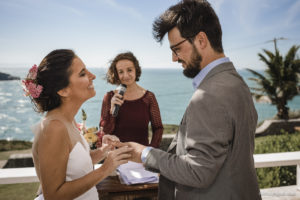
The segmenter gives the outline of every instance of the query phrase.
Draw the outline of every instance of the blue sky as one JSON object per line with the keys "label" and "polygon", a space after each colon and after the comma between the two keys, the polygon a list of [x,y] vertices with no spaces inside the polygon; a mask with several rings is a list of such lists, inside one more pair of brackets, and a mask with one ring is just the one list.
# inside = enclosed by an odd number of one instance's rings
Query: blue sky
{"label": "blue sky", "polygon": [[[143,68],[182,68],[178,63],[172,63],[167,37],[161,45],[154,40],[152,34],[152,23],[162,12],[178,1],[174,0],[66,0],[0,0],[0,67],[31,67],[34,63],[39,64],[43,57],[53,49],[64,48],[71,48],[79,55],[88,67],[107,67],[109,60],[119,53],[128,50],[132,51],[140,61]],[[237,68],[243,68],[264,69],[264,65],[259,59],[257,55],[263,48],[273,50],[274,46],[270,39],[282,37],[287,39],[278,41],[278,47],[284,55],[293,44],[300,45],[300,0],[210,0],[218,15],[223,29],[223,44],[225,53],[234,63]]]}

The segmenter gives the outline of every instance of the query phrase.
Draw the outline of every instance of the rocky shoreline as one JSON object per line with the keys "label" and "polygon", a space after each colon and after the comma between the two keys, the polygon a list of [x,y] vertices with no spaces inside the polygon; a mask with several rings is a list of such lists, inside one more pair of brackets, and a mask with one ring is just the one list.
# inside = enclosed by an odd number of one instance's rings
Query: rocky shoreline
{"label": "rocky shoreline", "polygon": [[20,80],[20,77],[13,76],[9,74],[1,72],[0,73],[0,81],[16,80]]}

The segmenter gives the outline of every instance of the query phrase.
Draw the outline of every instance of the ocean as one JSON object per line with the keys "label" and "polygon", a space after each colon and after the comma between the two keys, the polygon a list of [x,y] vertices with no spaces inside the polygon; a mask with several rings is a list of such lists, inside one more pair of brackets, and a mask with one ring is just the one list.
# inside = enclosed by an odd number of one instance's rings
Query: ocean
{"label": "ocean", "polygon": [[[183,76],[182,69],[143,69],[141,77],[138,83],[142,87],[151,91],[155,94],[159,105],[163,124],[179,124],[186,107],[193,93],[192,80]],[[42,115],[35,112],[34,113],[33,106],[28,97],[25,97],[21,86],[21,81],[0,81],[0,139],[15,140],[20,140],[33,141],[33,136],[30,127],[41,119]],[[87,119],[86,123],[88,127],[94,126],[98,126],[100,118],[102,99],[106,92],[115,89],[115,86],[109,84],[104,80],[106,69],[102,68],[91,68],[90,70],[98,77],[94,81],[96,96],[84,103],[81,107],[87,112]],[[269,104],[257,103],[255,101],[255,106],[258,113],[258,120],[259,122],[273,117],[277,112],[275,107]],[[5,68],[1,67],[0,72],[6,73],[23,78],[26,76],[29,68]],[[288,104],[291,110],[295,110],[300,109],[300,96],[297,96]],[[254,83],[247,79],[253,75],[245,70],[237,70],[249,86],[253,86]],[[76,117],[76,121],[81,123],[81,111],[80,109]]]}

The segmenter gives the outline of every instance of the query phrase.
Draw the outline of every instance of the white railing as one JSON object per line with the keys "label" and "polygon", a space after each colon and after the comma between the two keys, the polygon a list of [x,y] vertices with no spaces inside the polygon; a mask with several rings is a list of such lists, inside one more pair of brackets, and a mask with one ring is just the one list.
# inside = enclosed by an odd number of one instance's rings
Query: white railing
{"label": "white railing", "polygon": [[[24,183],[39,182],[39,180],[36,174],[35,168],[33,167],[27,167],[25,168],[8,168],[0,169],[0,184],[5,184]],[[102,164],[98,164],[94,165],[95,168],[99,168],[101,165]]]}
{"label": "white railing", "polygon": [[255,154],[254,156],[255,168],[273,167],[282,166],[295,166],[296,164],[296,181],[297,189],[300,190],[300,151],[295,151],[297,152],[287,152],[279,153],[259,154]]}
{"label": "white railing", "polygon": [[5,184],[22,183],[39,182],[39,181],[36,174],[35,169],[34,167],[27,167],[25,168],[10,168],[0,169],[0,184]]}
{"label": "white railing", "polygon": [[[266,154],[255,154],[254,157],[255,167],[258,168],[270,167],[283,166],[297,166],[296,174],[296,182],[298,190],[300,190],[300,150],[295,152],[274,153]],[[29,167],[27,168],[10,168],[0,169],[0,184],[24,183],[34,182],[38,182],[39,181],[36,175],[36,173],[34,167]],[[101,166],[97,164],[94,168],[97,168]]]}

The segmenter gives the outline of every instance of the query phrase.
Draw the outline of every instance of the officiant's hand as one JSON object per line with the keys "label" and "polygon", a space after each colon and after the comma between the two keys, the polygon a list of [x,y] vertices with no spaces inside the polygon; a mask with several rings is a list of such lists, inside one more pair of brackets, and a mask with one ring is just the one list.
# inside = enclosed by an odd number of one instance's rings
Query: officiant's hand
{"label": "officiant's hand", "polygon": [[142,151],[147,147],[138,143],[132,142],[125,142],[127,143],[123,143],[121,144],[132,148],[133,148],[132,152],[131,153],[132,155],[130,159],[129,160],[134,162],[141,163],[142,163],[141,157]]}

